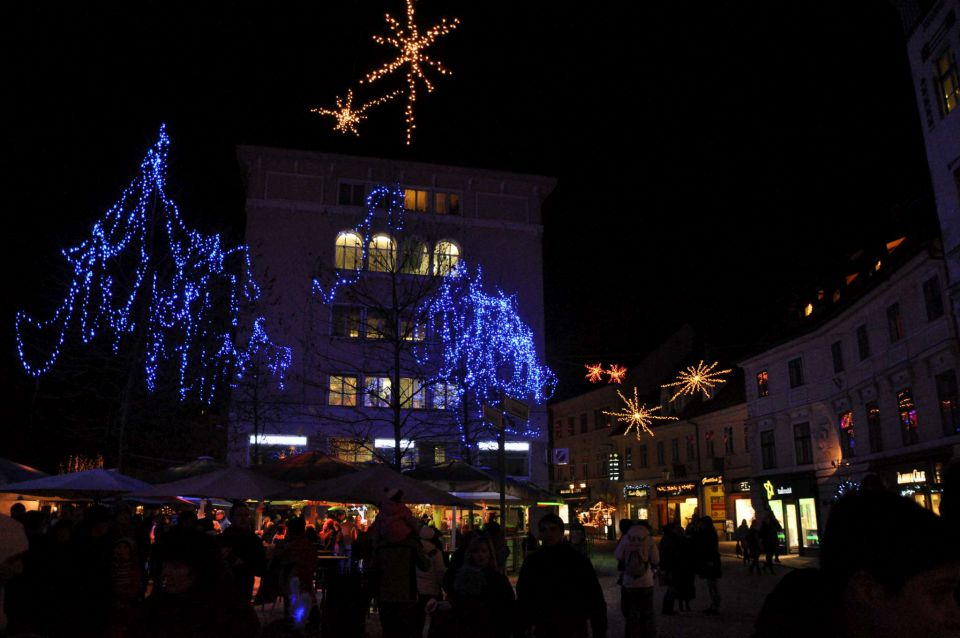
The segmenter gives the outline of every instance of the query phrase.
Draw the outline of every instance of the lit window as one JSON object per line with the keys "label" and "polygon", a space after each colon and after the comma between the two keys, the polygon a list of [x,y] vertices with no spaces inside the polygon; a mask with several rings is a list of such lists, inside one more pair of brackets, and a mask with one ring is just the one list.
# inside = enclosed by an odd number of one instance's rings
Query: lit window
{"label": "lit window", "polygon": [[844,459],[850,458],[855,456],[855,445],[856,441],[855,436],[853,415],[853,411],[847,411],[839,414],[839,424],[841,443],[841,454]]}
{"label": "lit window", "polygon": [[813,312],[813,303],[809,303],[804,306],[803,313],[804,317],[809,317]]}
{"label": "lit window", "polygon": [[402,408],[417,409],[423,409],[426,407],[425,394],[425,387],[423,379],[405,378],[400,378],[400,403]]}
{"label": "lit window", "polygon": [[441,192],[435,194],[435,210],[437,214],[441,214],[458,215],[460,212],[460,202],[458,194]]}
{"label": "lit window", "polygon": [[765,369],[756,374],[756,380],[758,397],[766,397],[769,395],[768,378],[768,373]]}
{"label": "lit window", "polygon": [[434,275],[449,275],[459,261],[460,257],[460,250],[458,246],[452,242],[445,240],[440,240],[436,245],[434,252]]}
{"label": "lit window", "polygon": [[329,376],[329,383],[328,404],[332,406],[353,407],[357,405],[357,377],[353,376],[335,375]]}
{"label": "lit window", "polygon": [[368,309],[366,313],[365,331],[367,339],[381,339],[388,338],[391,332],[387,315],[385,311],[378,309]]}
{"label": "lit window", "polygon": [[338,233],[335,245],[335,267],[339,269],[350,270],[357,270],[361,268],[362,264],[362,239],[357,233],[350,231]]}
{"label": "lit window", "polygon": [[918,443],[918,422],[916,406],[912,398],[912,392],[910,388],[906,388],[897,394],[899,415],[900,416],[902,440],[904,445],[910,445]]}
{"label": "lit window", "polygon": [[423,320],[413,317],[405,317],[401,319],[401,338],[406,341],[424,341],[426,333],[426,326]]}
{"label": "lit window", "polygon": [[341,460],[353,463],[361,463],[373,461],[373,456],[372,452],[367,445],[360,441],[356,441],[348,439],[330,439],[329,445],[331,454]]}
{"label": "lit window", "polygon": [[[456,407],[458,403],[458,395],[455,385],[440,382],[434,385],[433,390],[433,409],[451,409]],[[562,421],[558,421],[557,425],[558,439],[562,429]]]}
{"label": "lit window", "polygon": [[940,107],[941,115],[945,116],[954,110],[960,102],[960,81],[958,81],[958,74],[956,62],[952,51],[947,48],[937,59],[935,65],[935,84],[938,90],[938,100]]}
{"label": "lit window", "polygon": [[367,407],[389,407],[391,398],[391,379],[388,377],[368,377],[366,380],[366,386],[364,396],[364,405]]}
{"label": "lit window", "polygon": [[399,270],[404,273],[410,274],[425,275],[429,274],[429,252],[426,244],[418,239],[411,239],[404,242],[402,246],[401,261]]}
{"label": "lit window", "polygon": [[379,234],[372,237],[369,247],[369,270],[376,272],[394,272],[396,264],[396,243],[389,235]]}
{"label": "lit window", "polygon": [[424,190],[409,189],[405,189],[404,192],[405,209],[412,212],[422,212],[424,213],[428,211],[428,191]]}

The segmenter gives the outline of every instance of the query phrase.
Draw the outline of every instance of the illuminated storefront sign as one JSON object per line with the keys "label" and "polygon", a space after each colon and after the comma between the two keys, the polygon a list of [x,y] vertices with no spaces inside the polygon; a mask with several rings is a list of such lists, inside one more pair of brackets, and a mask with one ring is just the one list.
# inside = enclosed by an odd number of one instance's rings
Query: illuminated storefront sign
{"label": "illuminated storefront sign", "polygon": [[766,493],[768,500],[772,500],[777,496],[793,495],[793,487],[789,486],[775,486],[770,480],[763,482],[763,487]]}
{"label": "illuminated storefront sign", "polygon": [[683,496],[688,495],[695,496],[697,492],[697,484],[694,482],[683,482],[681,483],[670,483],[658,484],[655,488],[657,496],[669,497],[674,496]]}
{"label": "illuminated storefront sign", "polygon": [[915,469],[909,472],[897,472],[897,484],[926,483],[926,475],[924,470],[917,470]]}
{"label": "illuminated storefront sign", "polygon": [[722,485],[723,481],[723,476],[706,476],[701,478],[701,484],[705,486],[710,485]]}
{"label": "illuminated storefront sign", "polygon": [[638,484],[636,485],[626,485],[623,489],[623,494],[625,498],[646,498],[649,494],[649,485],[645,484]]}
{"label": "illuminated storefront sign", "polygon": [[752,485],[751,481],[740,481],[732,484],[732,492],[750,492],[752,489]]}

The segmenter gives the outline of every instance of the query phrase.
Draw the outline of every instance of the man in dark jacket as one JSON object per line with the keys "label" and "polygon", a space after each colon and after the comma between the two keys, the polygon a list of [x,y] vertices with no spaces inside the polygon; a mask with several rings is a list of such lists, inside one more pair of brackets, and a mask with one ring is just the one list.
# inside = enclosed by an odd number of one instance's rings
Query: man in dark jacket
{"label": "man in dark jacket", "polygon": [[572,638],[586,638],[588,620],[593,638],[605,638],[607,631],[607,607],[596,573],[589,559],[575,550],[563,540],[563,522],[557,515],[549,514],[540,519],[539,528],[542,547],[526,558],[521,569],[516,589],[521,636],[532,626],[537,636],[568,636]]}

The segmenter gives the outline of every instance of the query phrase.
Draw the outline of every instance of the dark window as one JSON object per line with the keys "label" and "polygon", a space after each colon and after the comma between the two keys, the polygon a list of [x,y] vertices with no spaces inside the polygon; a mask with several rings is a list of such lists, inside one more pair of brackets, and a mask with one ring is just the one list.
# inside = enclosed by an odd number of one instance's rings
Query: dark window
{"label": "dark window", "polygon": [[657,463],[661,466],[666,465],[665,458],[665,448],[664,443],[661,441],[657,443]]}
{"label": "dark window", "polygon": [[625,469],[632,469],[633,459],[633,448],[629,446],[625,448],[624,461]]}
{"label": "dark window", "polygon": [[555,426],[555,439],[561,439],[563,436],[563,424],[562,420],[557,420]]}
{"label": "dark window", "polygon": [[871,453],[879,452],[883,450],[883,441],[881,425],[879,405],[876,401],[871,401],[865,405],[870,443],[870,449]]}
{"label": "dark window", "polygon": [[696,441],[693,435],[688,435],[686,439],[686,457],[688,462],[692,462],[696,460],[696,454],[695,445]]}
{"label": "dark window", "polygon": [[944,307],[942,295],[938,277],[935,276],[923,283],[923,293],[928,321],[932,321],[940,317],[944,314]]}
{"label": "dark window", "polygon": [[733,435],[734,427],[724,427],[724,444],[725,454],[734,454],[734,433]]}
{"label": "dark window", "polygon": [[842,458],[847,459],[855,456],[855,447],[856,441],[855,437],[853,411],[847,411],[840,414],[838,418],[838,423],[840,435],[841,449]]}
{"label": "dark window", "polygon": [[648,446],[645,444],[639,447],[639,466],[642,468],[648,468]]}
{"label": "dark window", "polygon": [[831,351],[834,373],[839,373],[844,371],[844,365],[842,344],[839,340],[831,345]]}
{"label": "dark window", "polygon": [[582,470],[583,474],[582,478],[586,480],[587,479],[589,478],[589,464],[588,462],[584,462],[583,464],[582,462]]}
{"label": "dark window", "polygon": [[938,95],[938,100],[941,116],[945,116],[955,109],[960,103],[960,80],[954,55],[950,49],[945,49],[935,62],[935,69],[934,82]]}
{"label": "dark window", "polygon": [[604,427],[605,423],[605,416],[602,409],[595,409],[593,413],[593,425],[594,429],[600,429]]}
{"label": "dark window", "polygon": [[744,438],[744,451],[748,453],[750,448],[749,441],[750,443],[749,432],[749,426],[745,425],[743,428]]}
{"label": "dark window", "polygon": [[567,432],[570,437],[576,434],[575,427],[575,417],[569,416],[567,420],[568,429]]}
{"label": "dark window", "polygon": [[671,456],[673,464],[680,464],[680,451],[679,438],[674,437],[671,442]]}
{"label": "dark window", "polygon": [[758,397],[767,397],[769,393],[768,382],[768,374],[766,370],[762,370],[756,374],[756,380]]}
{"label": "dark window", "polygon": [[776,456],[774,430],[767,430],[760,433],[760,437],[762,461],[762,465],[763,469],[771,469],[776,468]]}
{"label": "dark window", "polygon": [[918,422],[916,406],[912,398],[912,393],[910,388],[906,388],[897,394],[899,412],[903,445],[910,445],[918,443],[918,431],[917,433]]}
{"label": "dark window", "polygon": [[943,430],[945,437],[960,433],[960,409],[958,409],[958,394],[956,372],[951,370],[935,376]]}
{"label": "dark window", "polygon": [[580,415],[580,433],[588,433],[588,416],[585,412]]}
{"label": "dark window", "polygon": [[340,337],[357,338],[361,337],[361,308],[353,306],[335,305],[332,308],[331,335]]}
{"label": "dark window", "polygon": [[887,319],[890,341],[893,342],[899,341],[904,335],[904,331],[902,317],[900,311],[899,303],[895,303],[887,308]]}
{"label": "dark window", "polygon": [[796,358],[788,361],[788,367],[790,387],[793,388],[799,387],[804,385],[803,367],[801,358]]}
{"label": "dark window", "polygon": [[366,312],[365,331],[365,335],[367,339],[386,339],[391,338],[392,332],[387,311],[382,309],[372,309],[368,308]]}
{"label": "dark window", "polygon": [[862,324],[856,330],[856,336],[857,340],[859,357],[862,362],[870,356],[870,345],[866,325]]}
{"label": "dark window", "polygon": [[339,183],[338,204],[342,205],[361,206],[365,205],[365,188],[363,184],[347,183]]}
{"label": "dark window", "polygon": [[708,431],[705,436],[706,454],[707,458],[710,459],[714,458],[716,456],[715,447],[714,435],[713,431]]}
{"label": "dark window", "polygon": [[794,435],[796,463],[799,465],[809,464],[813,462],[810,428],[809,423],[804,422],[793,425]]}

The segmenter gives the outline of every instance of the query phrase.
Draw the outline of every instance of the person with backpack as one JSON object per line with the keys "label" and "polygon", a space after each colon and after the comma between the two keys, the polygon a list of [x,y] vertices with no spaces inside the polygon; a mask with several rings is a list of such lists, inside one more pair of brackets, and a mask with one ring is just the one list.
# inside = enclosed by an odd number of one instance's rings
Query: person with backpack
{"label": "person with backpack", "polygon": [[618,544],[613,555],[617,561],[623,561],[624,567],[621,589],[621,610],[625,619],[625,638],[654,638],[656,634],[654,610],[654,570],[659,563],[659,551],[652,538],[649,527],[639,523],[632,526]]}

